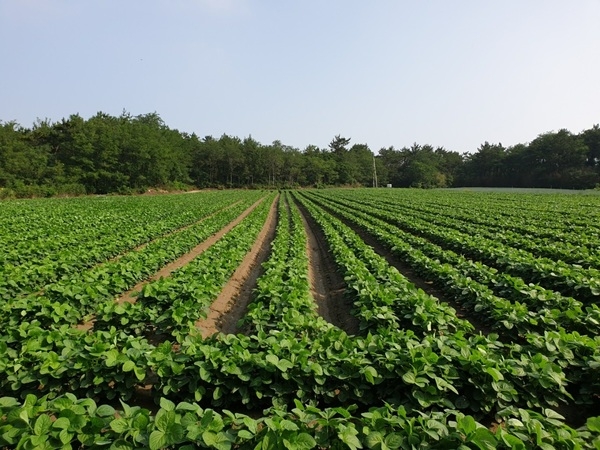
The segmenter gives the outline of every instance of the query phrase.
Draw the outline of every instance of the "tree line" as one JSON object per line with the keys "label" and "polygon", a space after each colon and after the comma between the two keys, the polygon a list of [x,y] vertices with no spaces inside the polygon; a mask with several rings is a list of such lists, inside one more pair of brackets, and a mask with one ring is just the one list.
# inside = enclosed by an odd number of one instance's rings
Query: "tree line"
{"label": "tree line", "polygon": [[169,128],[156,113],[133,116],[125,111],[118,117],[100,112],[87,120],[75,114],[56,122],[37,120],[29,129],[13,121],[0,123],[0,197],[18,197],[142,192],[149,188],[177,189],[246,187],[259,188],[346,186],[384,186],[425,188],[471,186],[570,188],[575,189],[592,188],[600,184],[600,129],[598,124],[576,135],[566,130],[542,134],[531,142],[506,148],[500,144],[483,143],[474,153],[462,154],[439,147],[415,144],[399,149],[382,147],[375,156],[367,144],[351,144],[349,137],[335,136],[325,149],[311,144],[302,150],[276,141],[265,146],[250,136],[242,138],[227,135],[201,137]]}

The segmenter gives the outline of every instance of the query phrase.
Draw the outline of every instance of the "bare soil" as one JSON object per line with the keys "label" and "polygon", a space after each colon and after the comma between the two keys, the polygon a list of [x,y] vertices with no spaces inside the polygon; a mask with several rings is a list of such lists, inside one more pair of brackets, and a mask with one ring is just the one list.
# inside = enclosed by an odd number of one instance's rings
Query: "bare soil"
{"label": "bare soil", "polygon": [[318,225],[302,205],[298,205],[307,236],[307,252],[309,260],[309,281],[312,295],[317,306],[318,313],[328,322],[343,330],[350,335],[355,335],[359,333],[359,320],[351,314],[352,302],[346,295],[346,285],[344,279],[327,247],[325,236]]}
{"label": "bare soil", "polygon": [[271,250],[271,244],[275,235],[277,224],[277,208],[279,197],[276,197],[272,204],[266,221],[252,247],[225,286],[215,301],[211,304],[207,317],[199,321],[195,324],[201,331],[203,337],[205,338],[219,332],[227,334],[234,334],[240,331],[237,325],[239,320],[243,317],[252,298],[252,293],[258,279],[263,272],[262,263],[267,260]]}

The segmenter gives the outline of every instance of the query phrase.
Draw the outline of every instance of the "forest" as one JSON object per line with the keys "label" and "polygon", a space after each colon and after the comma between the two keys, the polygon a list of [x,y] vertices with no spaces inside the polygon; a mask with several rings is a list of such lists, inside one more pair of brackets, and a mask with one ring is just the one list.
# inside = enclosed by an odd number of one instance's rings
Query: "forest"
{"label": "forest", "polygon": [[124,111],[119,117],[100,112],[86,120],[77,113],[55,122],[38,119],[29,129],[14,121],[0,121],[0,198],[144,192],[150,188],[170,190],[187,190],[195,188],[238,188],[360,186],[373,186],[376,180],[378,186],[429,188],[446,187],[501,187],[591,189],[600,186],[600,126],[596,125],[577,134],[564,129],[543,133],[530,142],[509,146],[486,142],[473,152],[462,153],[426,144],[399,148],[382,148],[375,152],[365,143],[351,143],[351,138],[336,135],[325,149],[311,144],[302,149],[289,146],[277,140],[269,144],[262,144],[250,136],[243,138],[228,135],[204,137],[170,128],[156,112],[134,116]]}

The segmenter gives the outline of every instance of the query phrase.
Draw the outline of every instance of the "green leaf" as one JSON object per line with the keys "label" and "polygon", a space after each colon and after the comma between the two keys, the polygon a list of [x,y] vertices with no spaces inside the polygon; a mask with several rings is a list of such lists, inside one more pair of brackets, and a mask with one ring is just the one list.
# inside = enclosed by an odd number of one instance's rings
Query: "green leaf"
{"label": "green leaf", "polygon": [[254,434],[247,430],[240,430],[238,433],[238,437],[244,440],[250,440],[254,438]]}
{"label": "green leaf", "polygon": [[465,416],[457,419],[458,430],[462,431],[464,434],[468,436],[475,432],[477,427],[476,422],[473,417],[469,416]]}
{"label": "green leaf", "polygon": [[364,374],[367,381],[371,384],[375,384],[375,379],[378,375],[376,369],[371,366],[367,366],[364,370]]}
{"label": "green leaf", "polygon": [[598,432],[600,432],[600,416],[596,417],[591,417],[587,419],[586,425],[589,431]]}
{"label": "green leaf", "polygon": [[39,436],[46,434],[50,429],[52,425],[52,421],[51,421],[50,417],[45,414],[41,414],[37,419],[34,426],[34,433]]}
{"label": "green leaf", "polygon": [[492,367],[488,367],[485,369],[487,373],[491,375],[495,382],[496,381],[497,382],[501,380],[504,380],[504,378],[502,374],[498,369]]}
{"label": "green leaf", "polygon": [[149,444],[150,450],[158,450],[162,449],[167,446],[167,439],[165,433],[158,430],[154,430],[150,435],[149,440]]}
{"label": "green leaf", "polygon": [[19,414],[19,418],[26,422],[28,425],[29,423],[29,415],[27,409],[22,409]]}
{"label": "green leaf", "polygon": [[342,442],[344,442],[351,450],[362,449],[363,447],[361,443],[357,437],[358,431],[352,426],[339,425],[338,430],[338,436]]}
{"label": "green leaf", "polygon": [[289,420],[285,419],[283,419],[280,423],[280,425],[281,429],[291,431],[298,431],[299,429],[297,425],[293,422]]}
{"label": "green leaf", "polygon": [[287,370],[293,367],[293,365],[289,360],[281,358],[277,364],[278,369],[282,371],[283,372],[287,372]]}
{"label": "green leaf", "polygon": [[175,404],[171,401],[166,398],[162,397],[160,399],[160,407],[165,410],[168,411],[174,411],[175,409]]}
{"label": "green leaf", "polygon": [[67,429],[63,429],[59,434],[59,438],[62,444],[65,445],[69,443],[73,438],[74,434],[69,432]]}
{"label": "green leaf", "polygon": [[401,448],[402,444],[403,444],[404,440],[403,436],[399,433],[392,433],[385,436],[385,444],[391,449],[397,449]]}
{"label": "green leaf", "polygon": [[491,431],[485,428],[481,427],[472,435],[470,441],[476,445],[482,450],[495,450],[497,447],[497,441],[494,437]]}
{"label": "green leaf", "polygon": [[136,377],[139,381],[143,381],[146,377],[146,372],[144,368],[137,366],[134,367],[134,372],[136,376]]}
{"label": "green leaf", "polygon": [[377,447],[383,450],[387,449],[387,445],[385,445],[384,440],[384,436],[381,432],[377,431],[370,432],[367,436],[365,441],[367,445],[367,447],[372,448]]}
{"label": "green leaf", "polygon": [[230,450],[231,448],[232,442],[226,434],[222,432],[216,433],[207,431],[202,434],[202,437],[206,445],[212,446],[218,450]]}
{"label": "green leaf", "polygon": [[118,350],[114,349],[112,349],[105,353],[106,357],[106,359],[105,363],[107,367],[112,367],[116,365],[118,360],[119,354]]}
{"label": "green leaf", "polygon": [[298,433],[300,434],[295,434],[284,440],[284,445],[290,450],[309,450],[315,447],[317,444],[313,437],[306,433]]}
{"label": "green leaf", "polygon": [[[122,439],[116,439],[110,446],[109,450],[133,450],[135,447],[131,444]],[[92,443],[98,446],[99,445],[106,445],[110,443],[110,441],[103,442],[98,440],[99,441],[95,441]]]}
{"label": "green leaf", "polygon": [[0,408],[10,408],[14,407],[19,406],[19,403],[15,398],[11,397],[1,397],[0,400]]}
{"label": "green leaf", "polygon": [[265,358],[266,361],[273,365],[277,366],[279,359],[276,355],[272,354],[267,354]]}
{"label": "green leaf", "polygon": [[129,360],[127,360],[123,365],[123,370],[124,372],[128,372],[133,371],[135,367],[135,363],[133,361]]}
{"label": "green leaf", "polygon": [[174,424],[176,419],[176,415],[175,411],[168,411],[162,408],[157,414],[155,420],[155,424],[157,429],[161,431],[168,432],[169,428]]}
{"label": "green leaf", "polygon": [[62,418],[58,418],[52,425],[54,428],[63,429],[68,429],[70,425],[70,420],[64,417],[60,417]]}
{"label": "green leaf", "polygon": [[258,428],[257,421],[247,416],[243,416],[243,422],[244,424],[248,429],[251,433],[256,434]]}
{"label": "green leaf", "polygon": [[499,433],[501,440],[510,448],[514,450],[524,450],[527,448],[522,440],[516,437],[501,429]]}
{"label": "green leaf", "polygon": [[118,418],[120,419],[115,419],[110,422],[110,426],[113,431],[118,434],[121,434],[126,432],[129,428],[129,426],[126,420],[122,418]]}
{"label": "green leaf", "polygon": [[311,370],[318,376],[322,376],[323,375],[323,371],[322,366],[317,363],[311,363],[310,366]]}
{"label": "green leaf", "polygon": [[96,410],[96,415],[100,417],[105,417],[114,416],[115,412],[115,410],[112,406],[108,405],[100,405]]}
{"label": "green leaf", "polygon": [[416,382],[416,375],[412,372],[406,372],[402,377],[403,381],[408,384],[415,384]]}

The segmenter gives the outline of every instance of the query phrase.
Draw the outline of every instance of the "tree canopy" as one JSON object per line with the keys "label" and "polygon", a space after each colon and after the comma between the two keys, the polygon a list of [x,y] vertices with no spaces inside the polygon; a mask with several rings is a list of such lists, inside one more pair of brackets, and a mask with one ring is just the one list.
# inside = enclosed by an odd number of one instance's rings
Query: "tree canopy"
{"label": "tree canopy", "polygon": [[397,150],[393,147],[379,149],[376,156],[366,143],[350,143],[352,138],[336,135],[325,149],[311,144],[302,150],[277,141],[264,145],[250,136],[243,138],[228,135],[201,137],[169,128],[157,113],[133,116],[126,112],[117,117],[99,112],[87,120],[76,113],[57,122],[38,120],[28,129],[13,121],[0,122],[0,196],[47,196],[59,194],[98,194],[140,192],[150,188],[182,189],[186,188],[227,187],[372,186],[374,168],[380,185],[391,184],[396,187],[416,187],[423,188],[465,186],[592,188],[600,183],[600,127],[596,125],[578,134],[563,130],[541,134],[531,142],[506,148],[500,144],[483,143],[474,153],[462,154],[439,147],[417,144]]}

